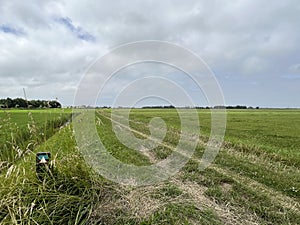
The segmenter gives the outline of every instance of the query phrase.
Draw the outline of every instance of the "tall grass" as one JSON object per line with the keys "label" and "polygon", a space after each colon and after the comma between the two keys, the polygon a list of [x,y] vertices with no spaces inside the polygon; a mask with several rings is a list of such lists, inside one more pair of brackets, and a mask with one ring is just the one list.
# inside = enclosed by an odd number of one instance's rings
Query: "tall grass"
{"label": "tall grass", "polygon": [[56,119],[52,120],[47,120],[41,123],[37,123],[33,116],[31,112],[28,112],[28,119],[27,125],[20,128],[18,124],[13,121],[10,111],[4,111],[4,116],[0,122],[1,129],[0,132],[0,139],[2,143],[0,145],[0,170],[7,167],[12,164],[17,160],[32,151],[39,144],[45,141],[50,137],[64,124],[69,120],[71,116],[70,114],[62,113]]}
{"label": "tall grass", "polygon": [[0,224],[86,224],[95,204],[105,200],[105,197],[111,188],[106,188],[107,182],[97,175],[87,166],[77,150],[75,146],[75,142],[72,136],[72,131],[69,127],[65,127],[47,141],[37,147],[36,151],[51,151],[52,155],[53,168],[51,173],[45,174],[42,181],[38,180],[35,171],[35,154],[33,153],[26,155],[9,167],[4,173],[0,174]]}

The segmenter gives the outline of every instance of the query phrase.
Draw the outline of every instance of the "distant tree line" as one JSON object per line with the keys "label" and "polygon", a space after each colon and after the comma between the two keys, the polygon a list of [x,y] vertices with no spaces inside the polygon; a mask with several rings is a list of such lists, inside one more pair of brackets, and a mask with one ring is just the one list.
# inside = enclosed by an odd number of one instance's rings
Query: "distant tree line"
{"label": "distant tree line", "polygon": [[49,100],[51,101],[45,100],[27,100],[20,98],[10,99],[12,98],[7,98],[5,99],[0,99],[0,108],[60,108],[62,107],[60,103],[58,101],[54,100]]}
{"label": "distant tree line", "polygon": [[[215,106],[212,108],[217,109],[254,109],[252,106],[246,107],[248,106],[239,105],[235,105],[237,106]],[[259,107],[255,107],[255,109],[260,109],[259,108]]]}
{"label": "distant tree line", "polygon": [[149,108],[154,109],[163,109],[161,108],[166,109],[172,109],[176,107],[172,105],[167,105],[169,106],[145,106],[141,108],[147,109],[151,109]]}
{"label": "distant tree line", "polygon": [[[204,107],[200,106],[192,107],[178,107],[181,108],[188,108],[205,109],[254,109],[254,107],[250,106],[249,107],[240,105],[236,105],[238,106],[221,106],[207,107],[209,106]],[[141,108],[150,109],[160,109],[175,108],[175,106],[171,105],[167,106],[145,106]],[[255,109],[259,109],[259,107],[255,107]]]}

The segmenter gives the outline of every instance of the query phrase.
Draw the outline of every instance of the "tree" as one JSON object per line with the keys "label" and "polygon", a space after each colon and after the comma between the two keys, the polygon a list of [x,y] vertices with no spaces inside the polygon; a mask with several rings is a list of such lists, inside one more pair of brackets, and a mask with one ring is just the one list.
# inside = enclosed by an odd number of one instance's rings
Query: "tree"
{"label": "tree", "polygon": [[61,108],[61,104],[57,101],[49,101],[49,104],[50,108]]}
{"label": "tree", "polygon": [[60,108],[62,107],[60,103],[59,102],[55,100],[51,101],[41,100],[32,100],[28,101],[21,98],[11,99],[12,98],[8,98],[4,99],[0,99],[0,107],[3,108]]}
{"label": "tree", "polygon": [[6,104],[6,108],[11,108],[15,106],[14,102],[11,98],[7,98],[6,101],[5,106]]}
{"label": "tree", "polygon": [[28,105],[26,100],[25,100],[21,98],[17,98],[13,100],[14,102],[14,107],[27,108]]}

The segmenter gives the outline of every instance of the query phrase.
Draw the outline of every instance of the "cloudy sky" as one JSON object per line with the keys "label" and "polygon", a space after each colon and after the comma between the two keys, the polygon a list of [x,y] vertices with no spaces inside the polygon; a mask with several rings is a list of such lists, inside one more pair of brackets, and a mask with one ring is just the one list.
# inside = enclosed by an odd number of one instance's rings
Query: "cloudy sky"
{"label": "cloudy sky", "polygon": [[[234,105],[238,104],[265,107],[300,107],[300,4],[298,0],[273,1],[253,0],[209,1],[190,0],[184,1],[177,0],[163,1],[79,1],[74,0],[54,1],[41,1],[37,0],[21,1],[8,1],[0,0],[0,98],[13,97],[23,97],[24,87],[29,99],[53,99],[58,98],[63,105],[72,105],[78,85],[88,68],[100,57],[119,45],[131,42],[145,40],[157,40],[166,41],[179,45],[192,51],[204,60],[214,73],[223,91],[226,105]],[[125,84],[115,79],[110,85],[118,88]],[[185,87],[189,93],[189,84]],[[178,77],[179,84],[183,79]],[[105,104],[111,104],[108,100]]]}

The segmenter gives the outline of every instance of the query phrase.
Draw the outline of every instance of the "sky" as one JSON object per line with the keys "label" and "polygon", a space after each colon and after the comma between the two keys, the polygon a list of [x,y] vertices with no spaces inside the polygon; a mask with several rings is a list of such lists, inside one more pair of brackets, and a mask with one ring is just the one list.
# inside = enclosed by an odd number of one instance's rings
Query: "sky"
{"label": "sky", "polygon": [[[150,40],[162,41],[176,44],[193,52],[205,62],[215,76],[223,93],[226,105],[241,105],[265,107],[300,107],[300,4],[298,0],[273,1],[261,0],[233,0],[227,1],[177,0],[155,1],[144,0],[118,1],[81,1],[77,0],[49,1],[30,0],[26,1],[8,1],[0,0],[0,98],[10,98],[23,97],[23,87],[29,99],[57,99],[65,106],[72,105],[79,85],[88,70],[102,56],[121,45],[131,42]],[[98,99],[99,104],[112,105],[117,92],[146,74],[150,76],[161,76],[183,86],[186,92],[197,105],[208,105],[203,93],[201,97],[200,91],[194,92],[195,88],[181,72],[173,68],[146,63],[142,66],[131,66],[119,71],[106,87],[108,91]],[[154,99],[149,98],[140,104],[160,104]]]}

